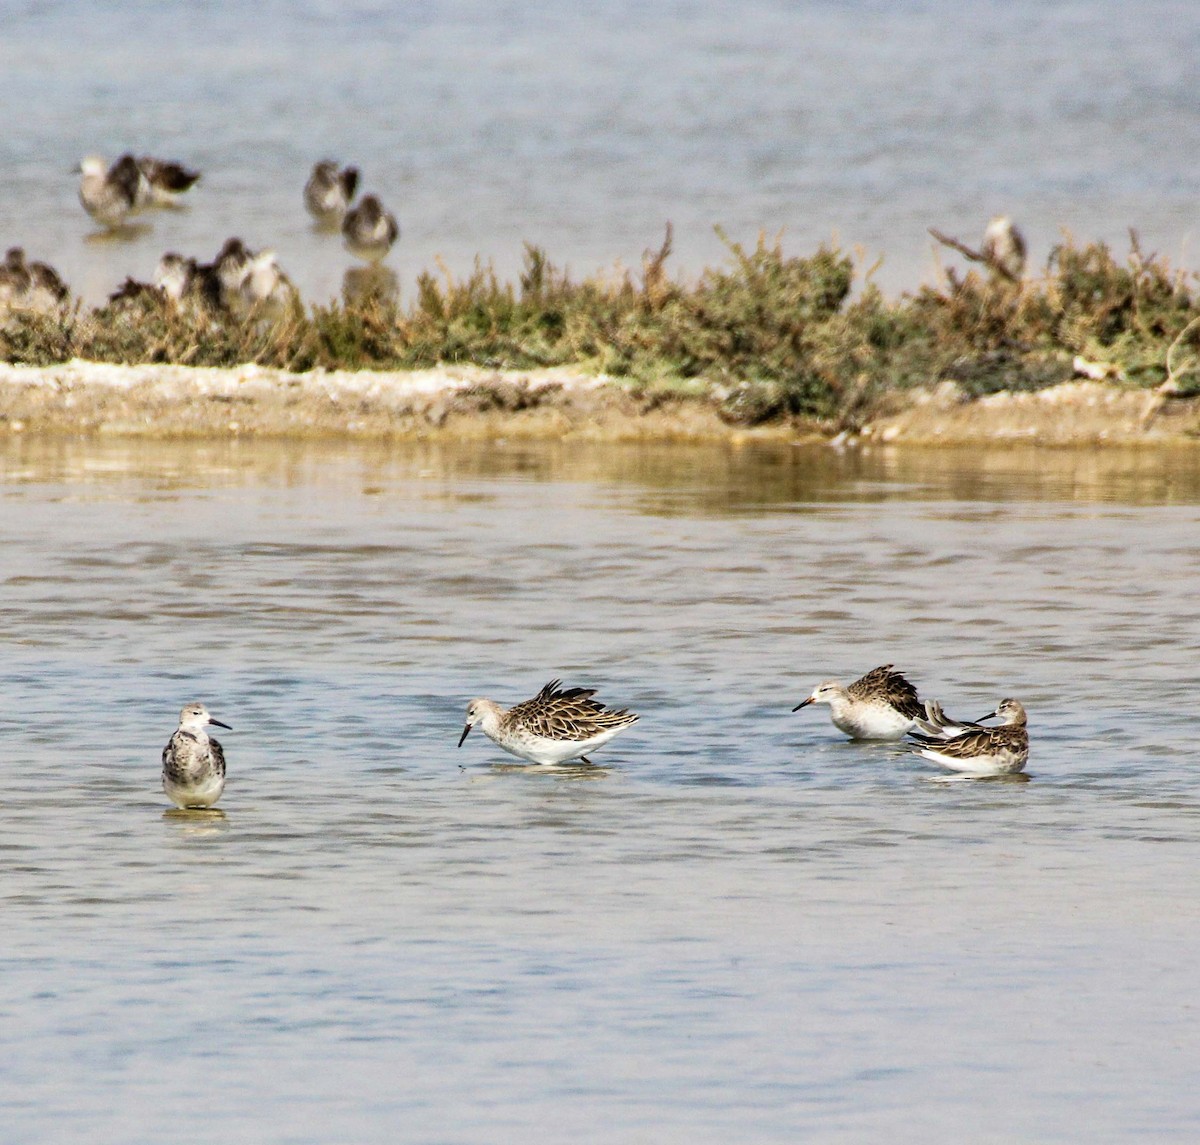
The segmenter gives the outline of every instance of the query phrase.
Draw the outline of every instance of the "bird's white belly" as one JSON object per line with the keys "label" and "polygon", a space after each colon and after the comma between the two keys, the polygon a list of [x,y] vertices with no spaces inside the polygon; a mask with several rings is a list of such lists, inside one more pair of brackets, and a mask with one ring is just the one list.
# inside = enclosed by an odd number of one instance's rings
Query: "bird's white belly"
{"label": "bird's white belly", "polygon": [[163,778],[163,789],[172,802],[181,807],[209,807],[216,803],[222,794],[225,783],[224,777],[214,774],[204,781],[194,785],[186,785],[174,783],[165,776]]}
{"label": "bird's white belly", "polygon": [[832,721],[837,728],[854,739],[899,739],[914,727],[914,720],[893,709],[875,708],[860,708],[856,710],[839,711],[835,709],[831,713]]}
{"label": "bird's white belly", "polygon": [[945,754],[930,746],[920,750],[920,755],[951,770],[970,775],[981,776],[1013,774],[1022,770],[1025,762],[1019,755],[1005,750],[967,758],[961,758]]}
{"label": "bird's white belly", "polygon": [[607,743],[616,733],[617,729],[604,732],[587,740],[566,741],[527,735],[504,740],[496,739],[497,744],[512,754],[538,764],[549,765],[557,764],[585,755]]}

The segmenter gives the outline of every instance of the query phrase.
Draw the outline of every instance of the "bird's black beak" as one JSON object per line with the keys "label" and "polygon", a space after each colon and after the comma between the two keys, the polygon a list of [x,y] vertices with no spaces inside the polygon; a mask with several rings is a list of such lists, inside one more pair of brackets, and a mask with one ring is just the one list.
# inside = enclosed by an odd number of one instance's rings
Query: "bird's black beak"
{"label": "bird's black beak", "polygon": [[804,707],[810,704],[812,701],[811,697],[802,701],[791,710],[794,712],[796,712],[800,710]]}
{"label": "bird's black beak", "polygon": [[472,726],[469,722],[465,727],[458,743],[458,747],[461,747],[470,732],[473,725]]}
{"label": "bird's black beak", "polygon": [[234,730],[228,725],[210,716],[209,720],[209,724],[227,730]]}
{"label": "bird's black beak", "polygon": [[981,717],[973,722],[979,723],[985,720],[990,719],[998,715],[998,711],[994,710]]}

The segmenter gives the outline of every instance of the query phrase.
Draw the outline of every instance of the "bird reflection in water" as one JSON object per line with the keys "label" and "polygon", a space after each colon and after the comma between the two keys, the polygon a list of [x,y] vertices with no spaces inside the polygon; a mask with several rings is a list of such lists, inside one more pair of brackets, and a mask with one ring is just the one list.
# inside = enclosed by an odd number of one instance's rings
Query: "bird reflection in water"
{"label": "bird reflection in water", "polygon": [[372,264],[365,266],[358,266],[348,269],[344,275],[342,287],[343,302],[348,306],[360,305],[368,303],[395,304],[399,297],[399,282],[395,271],[381,264]]}

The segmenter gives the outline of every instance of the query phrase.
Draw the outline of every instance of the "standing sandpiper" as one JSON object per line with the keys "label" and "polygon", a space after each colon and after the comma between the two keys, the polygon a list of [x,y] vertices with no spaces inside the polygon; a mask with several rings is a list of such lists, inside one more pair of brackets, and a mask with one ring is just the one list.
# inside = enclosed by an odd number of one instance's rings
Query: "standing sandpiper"
{"label": "standing sandpiper", "polygon": [[333,228],[340,226],[353,199],[359,180],[359,170],[351,165],[339,170],[336,161],[324,160],[316,163],[304,189],[304,202],[307,209],[320,227]]}
{"label": "standing sandpiper", "polygon": [[223,749],[218,741],[209,737],[205,729],[209,725],[231,730],[228,725],[212,717],[202,703],[190,703],[182,709],[179,726],[162,752],[162,781],[164,792],[180,808],[208,808],[219,800],[225,785],[226,767]]}
{"label": "standing sandpiper", "polygon": [[384,259],[399,235],[399,227],[394,216],[385,208],[377,196],[369,194],[363,197],[358,204],[347,212],[342,223],[342,232],[344,244],[347,250],[356,257],[375,264]]}

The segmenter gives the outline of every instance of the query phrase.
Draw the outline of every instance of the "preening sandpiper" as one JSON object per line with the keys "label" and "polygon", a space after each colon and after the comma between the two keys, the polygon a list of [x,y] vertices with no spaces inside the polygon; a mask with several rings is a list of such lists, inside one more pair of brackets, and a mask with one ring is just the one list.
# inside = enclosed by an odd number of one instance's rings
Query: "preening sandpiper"
{"label": "preening sandpiper", "polygon": [[76,171],[81,174],[79,198],[86,211],[101,225],[111,230],[120,229],[129,217],[148,207],[176,205],[178,196],[192,187],[200,177],[200,173],[173,161],[160,160],[149,156],[137,158],[126,152],[107,168],[102,158],[95,156],[84,157]]}
{"label": "preening sandpiper", "polygon": [[306,208],[320,227],[333,228],[340,226],[352,202],[359,180],[359,170],[350,165],[339,170],[336,161],[324,160],[315,164],[304,189],[304,200]]}
{"label": "preening sandpiper", "polygon": [[384,258],[399,235],[399,228],[395,218],[383,205],[377,196],[370,194],[363,197],[359,204],[346,213],[342,226],[344,245],[354,256],[369,262],[378,262]]}
{"label": "preening sandpiper", "polygon": [[107,170],[102,159],[93,155],[83,159],[78,168],[81,177],[79,196],[81,203],[90,216],[103,226],[110,229],[120,228],[130,214],[140,209],[150,201],[151,191],[147,178],[132,155],[124,154]]}
{"label": "preening sandpiper", "polygon": [[228,725],[212,717],[203,703],[190,703],[182,709],[179,726],[162,751],[162,786],[168,797],[181,808],[206,808],[216,804],[224,789],[226,773],[224,753],[221,744],[207,734],[206,728],[210,725],[231,730]]}
{"label": "preening sandpiper", "polygon": [[915,731],[908,733],[916,754],[957,772],[972,776],[990,776],[1014,774],[1023,770],[1028,758],[1029,746],[1026,711],[1020,702],[1012,698],[1003,700],[993,712],[983,718],[999,717],[1003,723],[996,727],[968,726],[959,734],[946,737]]}
{"label": "preening sandpiper", "polygon": [[561,680],[550,681],[536,696],[506,710],[490,699],[480,698],[472,700],[467,708],[466,725],[459,741],[460,748],[473,726],[478,725],[486,735],[507,752],[536,764],[552,765],[575,759],[591,764],[588,756],[638,720],[640,716],[625,709],[613,710],[592,699],[596,689],[560,688]]}
{"label": "preening sandpiper", "polygon": [[797,711],[810,704],[821,703],[830,705],[832,724],[853,739],[880,740],[897,740],[913,728],[916,719],[925,715],[925,710],[913,685],[891,665],[887,664],[873,669],[847,687],[836,681],[827,681],[818,685],[809,696],[792,710]]}
{"label": "preening sandpiper", "polygon": [[201,177],[200,172],[190,169],[175,161],[160,160],[149,156],[142,156],[137,161],[137,165],[145,179],[149,190],[148,205],[170,207],[178,205],[179,196],[190,189]]}

